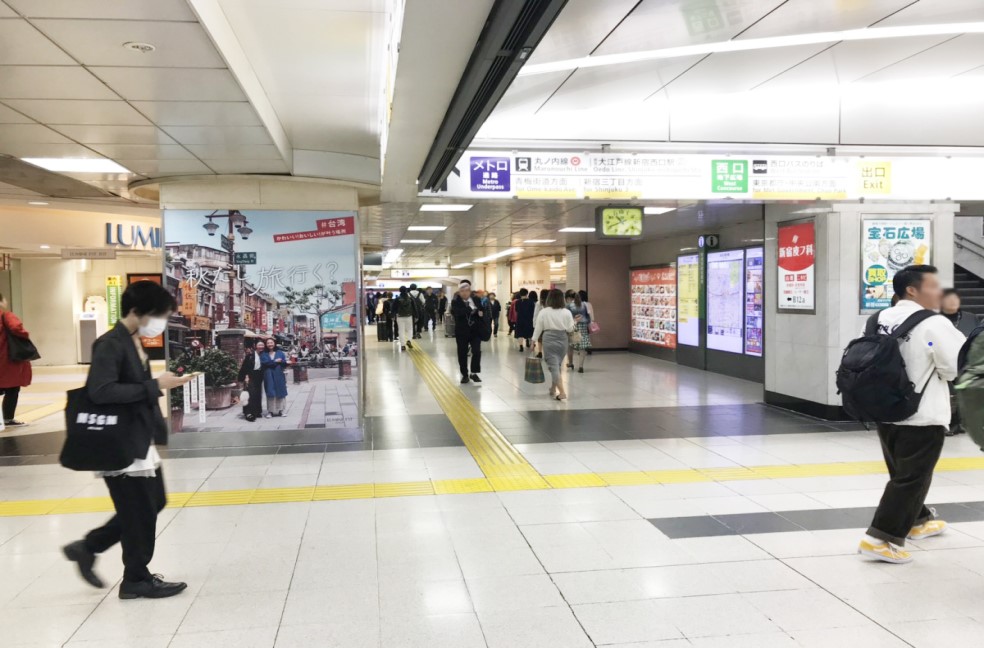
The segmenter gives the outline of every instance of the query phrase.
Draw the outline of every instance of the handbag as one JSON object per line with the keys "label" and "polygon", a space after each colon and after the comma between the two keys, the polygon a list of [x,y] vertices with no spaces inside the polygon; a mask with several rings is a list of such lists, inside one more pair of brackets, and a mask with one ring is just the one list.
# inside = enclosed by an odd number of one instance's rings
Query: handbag
{"label": "handbag", "polygon": [[545,382],[545,377],[541,361],[537,358],[533,357],[528,357],[526,361],[524,380],[529,383],[536,384],[541,384]]}
{"label": "handbag", "polygon": [[590,334],[598,333],[601,329],[600,325],[593,321],[591,321],[588,325],[588,329]]}
{"label": "handbag", "polygon": [[570,345],[579,345],[582,341],[582,337],[579,329],[575,329],[568,332],[568,339]]}
{"label": "handbag", "polygon": [[120,471],[134,462],[128,447],[127,439],[132,432],[132,405],[110,404],[96,404],[89,398],[87,387],[67,391],[67,405],[65,410],[66,438],[59,460],[63,467],[78,471]]}
{"label": "handbag", "polygon": [[26,338],[22,338],[12,334],[6,324],[5,312],[0,315],[0,322],[7,333],[6,337],[8,344],[8,355],[10,360],[15,362],[30,361],[37,360],[41,357],[36,347],[30,339]]}

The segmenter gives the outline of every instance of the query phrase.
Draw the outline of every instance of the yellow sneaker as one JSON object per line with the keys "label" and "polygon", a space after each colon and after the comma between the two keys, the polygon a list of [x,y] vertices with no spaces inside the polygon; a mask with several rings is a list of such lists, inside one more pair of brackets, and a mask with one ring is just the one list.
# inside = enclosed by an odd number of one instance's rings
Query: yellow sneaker
{"label": "yellow sneaker", "polygon": [[865,556],[881,561],[896,564],[903,564],[911,562],[913,559],[910,553],[899,547],[891,543],[886,542],[878,544],[873,544],[866,540],[862,540],[859,546],[858,553]]}
{"label": "yellow sneaker", "polygon": [[940,535],[944,533],[947,528],[947,523],[942,520],[934,519],[928,521],[921,525],[912,528],[908,536],[909,539],[918,540]]}

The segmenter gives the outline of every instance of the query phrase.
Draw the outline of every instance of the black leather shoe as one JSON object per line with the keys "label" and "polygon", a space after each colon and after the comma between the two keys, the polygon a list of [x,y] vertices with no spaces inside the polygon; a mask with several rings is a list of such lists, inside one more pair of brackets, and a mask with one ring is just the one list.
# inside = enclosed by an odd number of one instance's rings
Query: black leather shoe
{"label": "black leather shoe", "polygon": [[85,581],[94,587],[99,588],[105,587],[103,582],[93,570],[94,565],[96,558],[95,554],[88,550],[84,541],[80,540],[63,547],[63,552],[67,559],[77,564],[80,574]]}
{"label": "black leather shoe", "polygon": [[129,582],[124,580],[120,585],[119,594],[120,599],[152,598],[152,599],[172,597],[187,589],[187,584],[182,582],[166,582],[160,575],[154,574],[149,580],[137,582]]}
{"label": "black leather shoe", "polygon": [[471,381],[480,383],[482,381],[479,375],[474,373],[470,375],[470,377]]}
{"label": "black leather shoe", "polygon": [[463,375],[460,382],[462,384],[466,384],[470,382],[469,378],[467,375]]}

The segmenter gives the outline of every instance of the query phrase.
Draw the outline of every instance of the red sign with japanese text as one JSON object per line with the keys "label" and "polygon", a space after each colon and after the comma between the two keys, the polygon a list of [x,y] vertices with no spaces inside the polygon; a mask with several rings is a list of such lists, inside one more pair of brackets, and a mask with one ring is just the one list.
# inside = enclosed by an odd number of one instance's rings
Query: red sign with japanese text
{"label": "red sign with japanese text", "polygon": [[816,257],[815,240],[815,221],[810,221],[787,224],[779,224],[777,237],[778,299],[778,310],[783,311],[813,311],[815,307],[815,261]]}
{"label": "red sign with japanese text", "polygon": [[317,229],[312,231],[278,234],[273,235],[274,242],[278,243],[319,238],[350,235],[355,234],[355,221],[354,217],[339,217],[341,218],[323,219],[316,220]]}
{"label": "red sign with japanese text", "polygon": [[632,270],[630,277],[631,303],[631,339],[635,342],[668,348],[677,348],[677,328],[676,268],[671,266],[654,268]]}

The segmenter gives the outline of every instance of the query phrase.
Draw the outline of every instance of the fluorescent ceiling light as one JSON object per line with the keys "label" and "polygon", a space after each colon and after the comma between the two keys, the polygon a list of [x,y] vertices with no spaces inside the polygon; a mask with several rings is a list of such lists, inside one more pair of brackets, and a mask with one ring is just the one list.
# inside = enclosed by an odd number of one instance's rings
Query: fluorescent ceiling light
{"label": "fluorescent ceiling light", "polygon": [[50,249],[50,245],[40,245],[40,249]]}
{"label": "fluorescent ceiling light", "polygon": [[470,210],[473,206],[472,204],[441,204],[429,203],[427,204],[422,204],[419,211],[424,212],[462,212]]}
{"label": "fluorescent ceiling light", "polygon": [[564,233],[590,233],[595,232],[595,227],[568,227],[559,230],[559,232]]}
{"label": "fluorescent ceiling light", "polygon": [[105,158],[21,158],[25,162],[54,172],[71,173],[131,173],[130,171],[113,161]]}
{"label": "fluorescent ceiling light", "polygon": [[659,215],[667,213],[675,210],[677,208],[661,207],[648,206],[644,208],[644,214],[649,215]]}
{"label": "fluorescent ceiling light", "polygon": [[40,201],[29,201],[28,203],[29,205],[42,206],[50,204],[48,202]]}
{"label": "fluorescent ceiling light", "polygon": [[408,227],[408,231],[445,231],[447,228],[447,226],[435,225],[417,225]]}
{"label": "fluorescent ceiling light", "polygon": [[429,244],[433,241],[424,239],[402,239],[400,244]]}
{"label": "fluorescent ceiling light", "polygon": [[403,253],[403,249],[395,248],[393,249],[387,250],[384,256],[383,261],[384,264],[391,264],[398,260]]}
{"label": "fluorescent ceiling light", "polygon": [[722,53],[816,44],[921,36],[936,36],[984,33],[984,22],[942,24],[889,27],[875,27],[838,31],[821,32],[752,39],[731,40],[687,46],[576,58],[548,63],[527,65],[520,70],[519,76],[525,76],[593,67],[597,67],[654,60],[666,59]]}
{"label": "fluorescent ceiling light", "polygon": [[504,251],[483,257],[474,260],[475,263],[483,263],[507,256],[509,256],[525,251],[521,248],[511,248]]}
{"label": "fluorescent ceiling light", "polygon": [[459,269],[471,266],[474,265],[470,262],[465,262],[467,263],[462,263],[454,265],[451,266],[452,269]]}
{"label": "fluorescent ceiling light", "polygon": [[530,240],[525,240],[524,243],[529,244],[547,244],[556,242],[556,239],[532,239]]}

